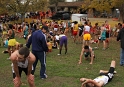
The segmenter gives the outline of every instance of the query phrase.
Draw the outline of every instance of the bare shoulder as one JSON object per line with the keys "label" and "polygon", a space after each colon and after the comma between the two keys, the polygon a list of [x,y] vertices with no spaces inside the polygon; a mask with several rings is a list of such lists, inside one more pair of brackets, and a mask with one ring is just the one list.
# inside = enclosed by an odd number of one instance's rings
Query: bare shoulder
{"label": "bare shoulder", "polygon": [[92,47],[89,47],[89,48],[92,53]]}
{"label": "bare shoulder", "polygon": [[35,57],[31,51],[29,55],[29,60],[33,62],[34,62],[36,58]]}
{"label": "bare shoulder", "polygon": [[8,30],[8,33],[11,33],[11,30]]}
{"label": "bare shoulder", "polygon": [[14,52],[13,52],[10,57],[10,59],[13,60],[11,61],[16,60],[17,56],[18,50]]}

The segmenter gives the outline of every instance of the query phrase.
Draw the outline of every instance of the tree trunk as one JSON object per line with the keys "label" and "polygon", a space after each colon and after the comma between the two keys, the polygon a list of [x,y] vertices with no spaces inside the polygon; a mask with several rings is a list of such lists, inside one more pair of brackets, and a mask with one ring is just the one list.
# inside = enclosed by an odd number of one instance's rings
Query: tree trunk
{"label": "tree trunk", "polygon": [[123,3],[119,9],[120,13],[120,18],[123,23],[124,23],[124,14],[123,16],[124,12],[124,8],[123,10],[124,6],[124,5]]}
{"label": "tree trunk", "polygon": [[88,17],[93,18],[93,9],[89,9],[88,12]]}
{"label": "tree trunk", "polygon": [[56,2],[55,5],[55,12],[57,12],[58,6],[58,2]]}
{"label": "tree trunk", "polygon": [[21,13],[21,24],[24,20],[25,22],[25,13]]}

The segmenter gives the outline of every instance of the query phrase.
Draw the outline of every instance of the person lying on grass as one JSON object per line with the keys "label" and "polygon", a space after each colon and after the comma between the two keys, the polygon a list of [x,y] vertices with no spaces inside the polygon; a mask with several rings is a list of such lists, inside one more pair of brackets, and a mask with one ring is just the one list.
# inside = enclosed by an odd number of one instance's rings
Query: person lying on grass
{"label": "person lying on grass", "polygon": [[90,63],[91,65],[93,62],[94,57],[95,59],[94,52],[90,46],[86,45],[82,48],[82,50],[80,56],[79,64],[83,63],[82,62],[82,57],[84,54],[86,60],[89,56],[91,60]]}
{"label": "person lying on grass", "polygon": [[116,64],[114,60],[112,60],[111,63],[109,71],[100,70],[100,75],[94,79],[95,80],[85,78],[81,78],[80,81],[83,82],[81,87],[102,87],[112,80],[115,72],[116,74],[117,72],[113,70],[115,70],[115,66]]}

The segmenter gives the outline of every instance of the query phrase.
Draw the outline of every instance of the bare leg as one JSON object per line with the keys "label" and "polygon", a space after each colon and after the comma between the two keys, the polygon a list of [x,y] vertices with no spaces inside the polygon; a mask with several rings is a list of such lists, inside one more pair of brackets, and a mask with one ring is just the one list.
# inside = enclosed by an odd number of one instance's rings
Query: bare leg
{"label": "bare leg", "polygon": [[110,38],[106,38],[106,48],[110,48],[109,47]]}
{"label": "bare leg", "polygon": [[59,54],[61,54],[62,48],[62,46],[60,46]]}
{"label": "bare leg", "polygon": [[84,39],[83,42],[82,47],[83,49],[86,44],[86,41]]}
{"label": "bare leg", "polygon": [[76,36],[74,36],[74,44],[76,41]]}
{"label": "bare leg", "polygon": [[89,40],[85,41],[86,43],[85,44],[89,46],[90,46],[90,41]]}
{"label": "bare leg", "polygon": [[67,52],[67,45],[65,45],[65,55]]}
{"label": "bare leg", "polygon": [[21,80],[19,79],[20,80],[13,79],[14,87],[20,87],[21,85]]}
{"label": "bare leg", "polygon": [[9,57],[10,55],[11,57],[11,46],[8,46]]}
{"label": "bare leg", "polygon": [[35,87],[34,79],[34,75],[29,75],[27,79],[30,86],[31,87]]}
{"label": "bare leg", "polygon": [[[115,68],[116,63],[113,59],[111,62],[110,68],[111,67]],[[100,70],[100,73],[108,73],[108,71],[106,70]],[[117,73],[115,70],[114,73]]]}
{"label": "bare leg", "polygon": [[103,46],[104,50],[106,47],[106,43],[107,42],[103,41]]}
{"label": "bare leg", "polygon": [[108,73],[108,71],[106,70],[100,70],[99,74],[100,73]]}
{"label": "bare leg", "polygon": [[113,60],[112,59],[110,67],[114,67],[115,69],[116,64],[117,63]]}
{"label": "bare leg", "polygon": [[[108,71],[106,70],[100,70],[99,74],[100,73],[108,73]],[[114,74],[118,73],[116,72],[118,71],[114,71]]]}

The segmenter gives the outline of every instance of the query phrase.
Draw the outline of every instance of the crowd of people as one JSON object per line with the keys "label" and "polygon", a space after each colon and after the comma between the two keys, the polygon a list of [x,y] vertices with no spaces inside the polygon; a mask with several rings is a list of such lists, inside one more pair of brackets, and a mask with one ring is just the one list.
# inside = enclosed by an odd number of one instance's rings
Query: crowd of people
{"label": "crowd of people", "polygon": [[[27,76],[27,79],[29,83],[30,87],[35,87],[34,80],[34,75],[38,61],[39,60],[41,64],[40,73],[40,77],[41,79],[45,79],[47,78],[46,69],[46,54],[52,52],[53,49],[59,50],[57,55],[61,57],[62,52],[63,44],[65,48],[65,56],[68,52],[68,38],[71,38],[75,44],[82,44],[82,48],[81,53],[79,56],[79,60],[78,64],[82,64],[82,58],[83,54],[86,60],[88,58],[91,60],[89,64],[93,64],[93,61],[95,57],[95,54],[94,49],[99,49],[99,43],[103,41],[103,46],[102,50],[107,50],[109,47],[110,41],[110,37],[116,37],[117,35],[117,41],[121,41],[121,48],[122,48],[120,64],[122,67],[124,64],[124,48],[123,43],[124,41],[123,26],[120,22],[113,27],[111,27],[107,20],[101,26],[97,23],[94,24],[96,25],[92,25],[90,21],[82,18],[82,22],[80,24],[76,21],[70,22],[72,21],[54,21],[56,20],[45,21],[41,20],[33,21],[30,23],[26,22],[11,24],[4,24],[0,26],[1,44],[2,45],[8,48],[6,49],[8,50],[3,51],[3,53],[9,53],[9,58],[12,62],[13,79],[14,83],[14,87],[20,87],[21,83],[20,79],[22,71],[24,71]],[[111,67],[112,67],[106,75],[105,73],[105,78],[107,78],[107,80],[102,82],[100,79],[101,83],[95,79],[96,82],[90,81],[88,81],[90,80],[85,78],[81,78],[82,83],[83,81],[82,87],[89,82],[91,86],[86,86],[89,87],[100,87],[107,83],[112,78],[114,70],[115,66],[115,61],[112,61]],[[23,46],[22,42],[18,42],[15,38],[15,37],[20,38],[24,38],[25,40],[25,46]],[[98,47],[93,47],[91,46],[92,42],[97,44],[96,46]],[[32,46],[32,52],[29,51],[30,46]]]}

